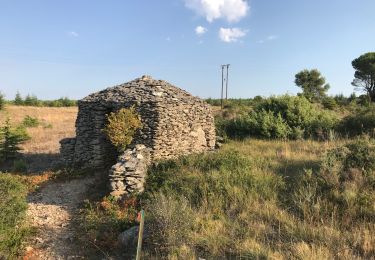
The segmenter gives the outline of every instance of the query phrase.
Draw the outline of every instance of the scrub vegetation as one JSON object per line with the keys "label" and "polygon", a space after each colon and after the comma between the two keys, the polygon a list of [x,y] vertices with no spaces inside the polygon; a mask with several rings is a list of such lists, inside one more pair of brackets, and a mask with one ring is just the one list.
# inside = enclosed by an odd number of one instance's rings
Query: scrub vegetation
{"label": "scrub vegetation", "polygon": [[[75,217],[76,230],[78,239],[74,241],[84,249],[89,249],[109,258],[121,251],[129,256],[134,252],[134,247],[125,248],[118,243],[118,235],[126,229],[138,224],[137,213],[144,209],[146,232],[143,249],[143,258],[148,259],[369,259],[375,258],[375,143],[374,68],[374,53],[368,53],[353,61],[355,72],[353,85],[365,91],[366,95],[346,97],[342,95],[330,96],[326,93],[329,87],[318,70],[304,70],[296,74],[296,83],[303,91],[295,96],[288,95],[226,100],[222,109],[220,99],[207,99],[214,109],[217,134],[223,141],[221,148],[213,152],[179,157],[173,160],[159,161],[149,167],[144,192],[121,201],[107,195],[106,180],[87,182],[90,186],[80,205],[81,209]],[[23,255],[25,239],[30,232],[25,216],[27,194],[54,179],[74,178],[72,172],[61,169],[50,169],[43,162],[56,161],[60,139],[74,136],[74,123],[78,108],[35,107],[33,96],[23,98],[18,94],[13,102],[6,101],[0,94],[0,155],[1,159],[0,188],[0,258],[18,258]],[[131,141],[131,136],[141,125],[133,108],[108,115],[109,126],[104,130],[121,151]],[[32,163],[42,166],[44,170],[33,170]],[[130,135],[120,135],[126,130]]]}

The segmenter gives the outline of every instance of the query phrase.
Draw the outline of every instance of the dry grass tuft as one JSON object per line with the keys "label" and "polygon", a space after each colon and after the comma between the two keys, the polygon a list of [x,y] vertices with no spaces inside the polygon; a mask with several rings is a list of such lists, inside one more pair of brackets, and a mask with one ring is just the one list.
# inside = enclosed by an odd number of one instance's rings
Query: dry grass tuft
{"label": "dry grass tuft", "polygon": [[38,127],[26,129],[28,133],[31,137],[31,140],[22,145],[23,153],[30,154],[51,154],[58,153],[60,145],[59,141],[64,138],[69,137],[73,137],[75,134],[75,122],[78,110],[78,107],[63,107],[59,108],[51,107],[41,107],[19,106],[15,106],[7,105],[4,111],[0,112],[0,124],[4,123],[7,117],[11,118],[11,123],[15,125],[20,124],[27,115],[38,119],[42,124]]}

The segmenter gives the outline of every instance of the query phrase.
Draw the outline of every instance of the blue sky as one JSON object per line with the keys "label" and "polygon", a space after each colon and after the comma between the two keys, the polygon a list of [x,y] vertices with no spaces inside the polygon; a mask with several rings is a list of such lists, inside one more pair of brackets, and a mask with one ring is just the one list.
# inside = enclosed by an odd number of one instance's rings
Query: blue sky
{"label": "blue sky", "polygon": [[24,94],[30,93],[44,99],[50,99],[62,97],[81,98],[92,92],[131,80],[144,74],[151,75],[155,78],[164,79],[198,96],[205,97],[219,97],[221,84],[220,64],[230,63],[229,96],[246,98],[258,95],[268,96],[273,94],[296,93],[300,90],[293,84],[294,74],[303,69],[318,68],[331,85],[330,94],[342,93],[348,95],[354,90],[350,84],[354,73],[350,63],[353,59],[366,52],[375,51],[375,0],[369,0],[210,0],[120,0],[116,1],[80,0],[49,1],[45,0],[0,0],[0,91],[12,100],[17,90]]}

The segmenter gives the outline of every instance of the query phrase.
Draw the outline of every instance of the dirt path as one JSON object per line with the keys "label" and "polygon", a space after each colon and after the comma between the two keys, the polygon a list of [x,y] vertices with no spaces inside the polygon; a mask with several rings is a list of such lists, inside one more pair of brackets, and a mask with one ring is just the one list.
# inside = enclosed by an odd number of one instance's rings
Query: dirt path
{"label": "dirt path", "polygon": [[32,225],[37,228],[37,233],[27,248],[27,259],[80,259],[84,258],[84,250],[80,248],[75,235],[75,228],[80,223],[76,223],[78,212],[88,188],[94,181],[95,177],[91,176],[81,179],[77,179],[55,182],[48,184],[36,193],[31,195],[28,199],[29,208],[27,214]]}

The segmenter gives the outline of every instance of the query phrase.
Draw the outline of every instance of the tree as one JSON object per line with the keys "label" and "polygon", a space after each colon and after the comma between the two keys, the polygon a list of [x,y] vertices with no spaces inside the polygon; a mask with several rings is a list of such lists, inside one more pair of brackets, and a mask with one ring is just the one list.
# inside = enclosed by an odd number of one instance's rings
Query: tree
{"label": "tree", "polygon": [[24,105],[29,106],[39,106],[41,105],[41,101],[39,100],[38,99],[35,95],[31,95],[29,94],[25,97],[24,104]]}
{"label": "tree", "polygon": [[0,92],[0,110],[4,109],[5,103],[4,95]]}
{"label": "tree", "polygon": [[363,91],[367,93],[369,101],[375,101],[375,52],[371,52],[364,54],[357,58],[352,61],[352,65],[355,70],[354,79],[352,85],[358,89]]}
{"label": "tree", "polygon": [[30,138],[27,134],[25,128],[22,127],[12,128],[10,124],[10,119],[8,118],[5,122],[4,126],[0,128],[0,161],[4,161],[16,158],[16,156],[21,149],[19,145],[21,144]]}
{"label": "tree", "polygon": [[295,84],[303,90],[303,91],[302,95],[306,97],[310,102],[316,101],[320,102],[325,96],[326,98],[326,93],[328,90],[330,86],[326,83],[325,79],[317,69],[310,70],[304,69],[306,70],[301,71],[295,75]]}
{"label": "tree", "polygon": [[17,91],[14,101],[14,104],[17,105],[23,105],[24,102],[19,92]]}

